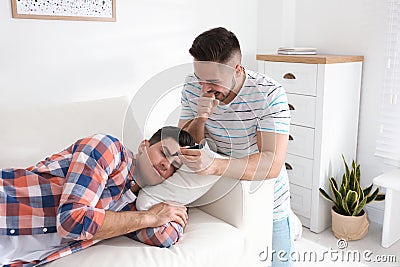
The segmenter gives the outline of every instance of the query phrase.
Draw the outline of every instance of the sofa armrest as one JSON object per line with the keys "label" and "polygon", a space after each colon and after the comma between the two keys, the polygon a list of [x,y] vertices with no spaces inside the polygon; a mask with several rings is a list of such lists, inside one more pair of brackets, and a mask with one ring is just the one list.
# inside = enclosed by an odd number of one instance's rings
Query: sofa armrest
{"label": "sofa armrest", "polygon": [[222,177],[206,194],[192,204],[192,206],[199,206],[200,209],[230,224],[239,229],[244,233],[246,240],[246,248],[243,262],[248,266],[269,266],[272,247],[273,206],[274,196],[274,189],[275,179],[270,179],[262,181],[240,181],[233,179]]}

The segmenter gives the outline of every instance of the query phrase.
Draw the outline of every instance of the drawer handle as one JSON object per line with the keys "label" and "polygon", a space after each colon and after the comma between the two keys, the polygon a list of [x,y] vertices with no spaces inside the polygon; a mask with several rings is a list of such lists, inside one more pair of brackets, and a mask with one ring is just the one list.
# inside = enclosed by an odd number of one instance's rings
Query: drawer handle
{"label": "drawer handle", "polygon": [[285,79],[296,79],[295,75],[291,73],[287,73],[282,77]]}
{"label": "drawer handle", "polygon": [[290,134],[289,136],[289,141],[295,140],[294,139]]}
{"label": "drawer handle", "polygon": [[286,170],[293,170],[292,166],[288,163],[285,162],[285,166]]}
{"label": "drawer handle", "polygon": [[289,108],[289,110],[295,110],[295,108],[292,104],[288,104]]}

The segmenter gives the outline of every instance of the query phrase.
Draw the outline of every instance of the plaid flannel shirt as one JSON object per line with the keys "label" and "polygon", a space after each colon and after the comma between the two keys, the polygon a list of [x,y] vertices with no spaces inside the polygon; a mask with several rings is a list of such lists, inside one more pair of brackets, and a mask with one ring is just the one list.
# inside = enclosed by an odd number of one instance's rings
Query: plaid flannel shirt
{"label": "plaid flannel shirt", "polygon": [[[91,239],[99,229],[104,220],[106,210],[121,197],[123,193],[130,189],[131,183],[135,179],[132,175],[135,163],[135,158],[132,152],[125,148],[120,141],[109,135],[98,134],[81,139],[63,151],[45,159],[34,166],[24,169],[0,169],[0,235],[7,235],[11,236],[58,233],[61,237],[71,239],[72,242],[44,259],[31,262],[15,262],[4,266],[38,266],[87,248],[98,242]],[[160,227],[143,229],[126,235],[129,237],[147,244],[162,247],[168,247],[176,242],[184,231],[179,224],[173,222]],[[134,202],[123,208],[124,211],[131,210],[136,210]]]}

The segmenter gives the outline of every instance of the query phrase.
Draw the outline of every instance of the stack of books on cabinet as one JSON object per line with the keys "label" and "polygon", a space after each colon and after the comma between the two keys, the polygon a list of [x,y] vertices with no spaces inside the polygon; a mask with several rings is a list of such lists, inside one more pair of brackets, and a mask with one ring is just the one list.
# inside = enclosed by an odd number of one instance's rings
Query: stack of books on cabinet
{"label": "stack of books on cabinet", "polygon": [[315,55],[317,51],[316,48],[308,48],[302,47],[304,48],[296,47],[280,47],[277,52],[278,54],[291,55]]}

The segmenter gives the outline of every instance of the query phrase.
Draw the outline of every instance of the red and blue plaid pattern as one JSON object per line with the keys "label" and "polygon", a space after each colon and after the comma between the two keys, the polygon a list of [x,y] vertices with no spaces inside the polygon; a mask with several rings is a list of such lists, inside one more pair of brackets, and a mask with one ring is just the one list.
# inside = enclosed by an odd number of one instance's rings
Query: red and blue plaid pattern
{"label": "red and blue plaid pattern", "polygon": [[[0,169],[0,235],[7,235],[11,236],[53,233],[57,232],[63,238],[72,239],[70,244],[42,260],[28,263],[18,262],[13,263],[8,266],[38,266],[89,247],[99,241],[90,240],[104,222],[105,210],[109,209],[110,205],[119,199],[123,193],[130,189],[130,183],[133,179],[132,175],[134,167],[134,155],[127,149],[113,136],[101,134],[97,134],[86,138],[81,139],[63,151],[45,159],[34,166],[24,169]],[[150,245],[168,247],[177,241],[182,233],[182,227],[174,222],[161,227],[144,229],[129,234],[129,237]],[[129,205],[123,210],[135,210],[134,205]]]}

